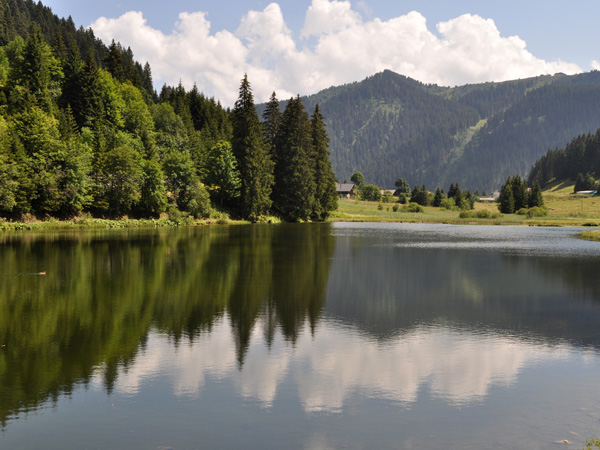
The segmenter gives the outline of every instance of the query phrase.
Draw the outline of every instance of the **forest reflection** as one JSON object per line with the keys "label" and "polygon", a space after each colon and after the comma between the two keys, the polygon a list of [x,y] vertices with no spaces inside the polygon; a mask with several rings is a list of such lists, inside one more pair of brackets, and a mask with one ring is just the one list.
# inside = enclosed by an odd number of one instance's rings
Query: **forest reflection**
{"label": "forest reflection", "polygon": [[26,412],[42,403],[71,393],[75,385],[88,385],[100,368],[105,389],[112,392],[120,370],[132,366],[139,350],[145,348],[151,328],[167,335],[177,348],[181,342],[191,342],[202,333],[211,331],[216,321],[227,315],[235,345],[236,360],[239,367],[243,365],[249,342],[259,316],[265,316],[264,339],[268,346],[278,328],[287,341],[294,342],[303,328],[314,329],[322,311],[335,241],[327,225],[295,225],[192,228],[177,230],[87,232],[2,235],[0,245],[0,387],[0,421],[4,424],[11,415]]}
{"label": "forest reflection", "polygon": [[292,379],[305,412],[340,410],[351,391],[373,392],[374,396],[404,403],[415,402],[421,386],[427,385],[432,395],[454,405],[481,401],[493,385],[508,386],[515,382],[520,371],[534,361],[554,361],[580,353],[598,359],[600,343],[596,330],[600,319],[600,277],[596,277],[600,250],[586,246],[579,255],[578,242],[543,230],[474,227],[469,229],[395,225],[286,224],[199,228],[11,234],[0,235],[0,422],[5,426],[8,421],[83,387],[99,387],[109,393],[136,394],[146,379],[171,366],[172,392],[177,396],[198,396],[208,379],[231,380],[240,395],[270,407],[283,381]]}

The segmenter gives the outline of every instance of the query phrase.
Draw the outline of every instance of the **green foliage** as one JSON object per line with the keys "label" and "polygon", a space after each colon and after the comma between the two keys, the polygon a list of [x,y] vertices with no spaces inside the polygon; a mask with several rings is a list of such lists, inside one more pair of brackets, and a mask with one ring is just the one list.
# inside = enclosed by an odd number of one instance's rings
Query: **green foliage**
{"label": "green foliage", "polygon": [[141,194],[141,198],[137,209],[140,214],[147,217],[158,217],[161,213],[165,211],[167,204],[167,192],[163,181],[164,175],[159,162],[155,159],[143,161],[143,170]]}
{"label": "green foliage", "polygon": [[395,183],[396,188],[397,186],[398,193],[408,194],[411,192],[409,183],[404,179],[402,178],[398,178]]}
{"label": "green foliage", "polygon": [[469,210],[464,210],[459,213],[459,218],[465,219],[466,218],[489,219],[496,219],[502,216],[500,213],[491,213],[490,211],[486,210],[473,211]]}
{"label": "green foliage", "polygon": [[237,162],[233,154],[230,143],[223,141],[219,141],[211,150],[209,157],[209,167],[211,168],[208,174],[207,181],[216,198],[218,198],[220,205],[228,204],[238,197],[241,184],[240,174],[237,168]]}
{"label": "green foliage", "polygon": [[402,212],[421,213],[425,212],[423,206],[419,205],[418,203],[410,202],[409,204],[402,207]]}
{"label": "green foliage", "polygon": [[584,176],[581,172],[577,175],[574,187],[574,192],[590,190],[594,190],[596,188],[597,184],[595,180],[592,175],[588,171]]}
{"label": "green foliage", "polygon": [[131,211],[133,206],[141,199],[141,188],[143,177],[142,159],[137,151],[130,146],[124,145],[112,149],[107,153],[103,169],[103,175],[100,180],[101,185],[97,187],[101,193],[99,196],[100,200],[99,204],[105,205],[104,213],[111,217],[119,217],[127,214]]}
{"label": "green foliage", "polygon": [[527,215],[529,218],[534,217],[543,217],[548,215],[548,209],[544,207],[536,206],[532,207],[527,210]]}
{"label": "green foliage", "polygon": [[422,206],[429,206],[429,193],[425,186],[420,187],[416,184],[411,193],[411,202],[416,203]]}
{"label": "green foliage", "polygon": [[243,217],[255,220],[260,216],[267,214],[272,206],[271,193],[274,180],[273,173],[273,162],[269,154],[269,150],[263,139],[261,126],[255,108],[253,96],[247,75],[245,75],[241,84],[238,99],[231,114],[233,129],[232,147],[234,155],[238,161],[241,181],[240,198],[240,212]]}
{"label": "green foliage", "polygon": [[536,161],[531,168],[528,179],[530,184],[536,182],[544,186],[554,179],[568,179],[575,180],[575,191],[584,190],[591,190],[597,188],[593,176],[600,177],[600,128],[593,134],[582,134],[574,138],[563,148],[550,150]]}
{"label": "green foliage", "polygon": [[360,171],[355,171],[352,175],[350,179],[356,186],[360,192],[364,187],[365,185],[365,179],[363,175]]}
{"label": "green foliage", "polygon": [[439,186],[436,190],[434,198],[432,205],[435,207],[439,207],[442,205],[442,201],[446,198],[447,198],[443,191]]}
{"label": "green foliage", "polygon": [[366,201],[381,201],[381,189],[374,185],[370,184],[364,186],[361,191],[361,198]]}
{"label": "green foliage", "polygon": [[515,201],[513,193],[512,184],[508,182],[504,185],[500,194],[499,201],[499,211],[504,214],[511,214],[515,212]]}
{"label": "green foliage", "polygon": [[[290,99],[283,114],[277,140],[277,145],[275,159],[275,170],[274,209],[287,221],[309,220],[315,211],[315,196],[317,187],[315,165],[315,153],[311,125],[309,118],[299,97]],[[323,172],[321,176],[327,176]],[[316,207],[320,210],[321,206]]]}
{"label": "green foliage", "polygon": [[594,438],[592,439],[586,440],[587,445],[584,450],[600,450],[600,439]]}
{"label": "green foliage", "polygon": [[313,209],[312,218],[316,220],[324,220],[331,212],[336,210],[338,205],[338,198],[336,190],[336,179],[331,167],[329,147],[329,139],[325,128],[324,119],[317,104],[311,120],[311,127],[315,177],[316,190],[315,195],[315,202]]}

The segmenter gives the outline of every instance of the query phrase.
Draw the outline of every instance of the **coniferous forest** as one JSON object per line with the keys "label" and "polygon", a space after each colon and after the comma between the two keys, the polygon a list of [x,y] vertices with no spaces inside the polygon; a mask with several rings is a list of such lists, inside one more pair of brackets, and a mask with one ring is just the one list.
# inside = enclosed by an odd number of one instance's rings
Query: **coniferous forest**
{"label": "coniferous forest", "polygon": [[154,90],[150,65],[136,62],[132,51],[113,41],[108,47],[95,37],[91,29],[76,28],[71,19],[58,19],[46,6],[26,0],[9,0],[0,4],[0,217],[20,218],[26,215],[66,218],[87,214],[97,217],[157,217],[166,211],[170,217],[209,217],[216,208],[238,217],[254,220],[274,213],[287,220],[322,220],[337,207],[334,176],[329,161],[328,139],[322,114],[317,106],[311,120],[299,99],[292,99],[283,113],[274,105],[265,124],[260,121],[255,108],[250,83],[246,76],[242,81],[239,98],[231,111],[203,95],[196,86],[187,91],[181,84],[175,87],[164,85],[158,94]]}
{"label": "coniferous forest", "polygon": [[529,183],[536,182],[543,186],[554,180],[570,179],[575,182],[575,191],[596,189],[596,179],[600,177],[600,128],[594,134],[590,133],[577,136],[563,148],[552,149],[534,163],[529,174]]}

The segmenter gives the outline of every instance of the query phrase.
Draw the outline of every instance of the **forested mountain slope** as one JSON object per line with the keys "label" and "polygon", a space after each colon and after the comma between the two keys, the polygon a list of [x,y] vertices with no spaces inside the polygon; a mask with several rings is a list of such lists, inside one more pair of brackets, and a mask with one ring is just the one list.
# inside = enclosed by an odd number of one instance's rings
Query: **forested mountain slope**
{"label": "forested mountain slope", "polygon": [[390,187],[398,177],[406,178],[411,185],[424,184],[431,188],[457,182],[464,188],[486,190],[498,188],[508,175],[519,174],[525,177],[532,164],[550,148],[562,147],[575,136],[596,130],[600,124],[600,71],[571,76],[561,74],[497,83],[482,83],[451,88],[424,84],[390,71],[384,71],[360,82],[330,88],[305,99],[308,110],[318,103],[326,116],[331,145],[331,160],[339,181],[348,180],[354,171],[361,170],[368,182]]}

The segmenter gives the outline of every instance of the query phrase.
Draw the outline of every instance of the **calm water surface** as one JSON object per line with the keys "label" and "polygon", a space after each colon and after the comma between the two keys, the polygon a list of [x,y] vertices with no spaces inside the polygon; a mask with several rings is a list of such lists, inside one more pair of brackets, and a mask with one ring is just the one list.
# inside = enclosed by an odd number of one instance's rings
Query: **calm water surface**
{"label": "calm water surface", "polygon": [[238,448],[542,449],[583,446],[587,437],[600,436],[600,243],[577,240],[576,229],[395,224],[336,224],[219,227],[132,231],[98,231],[0,235],[0,448],[149,449]]}

